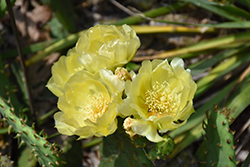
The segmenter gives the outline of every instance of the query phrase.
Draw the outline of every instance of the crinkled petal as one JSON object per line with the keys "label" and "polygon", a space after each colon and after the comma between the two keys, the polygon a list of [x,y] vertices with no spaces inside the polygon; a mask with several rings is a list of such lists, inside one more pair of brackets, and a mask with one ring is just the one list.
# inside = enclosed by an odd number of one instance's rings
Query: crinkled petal
{"label": "crinkled petal", "polygon": [[159,142],[163,140],[163,139],[157,132],[155,125],[153,123],[139,119],[132,119],[132,122],[131,127],[132,131],[139,135],[144,136],[149,140],[153,142]]}
{"label": "crinkled petal", "polygon": [[106,25],[96,25],[83,33],[83,34],[79,39],[76,45],[76,51],[81,55],[79,59],[80,63],[90,72],[94,73],[102,68],[109,69],[114,71],[116,67],[125,65],[127,63],[132,60],[136,52],[140,45],[140,41],[136,34],[134,30],[127,25],[123,25],[120,29],[113,25],[110,26]]}
{"label": "crinkled petal", "polygon": [[143,62],[138,74],[130,81],[126,81],[125,92],[127,96],[120,110],[122,117],[133,116],[133,123],[131,127],[133,132],[129,131],[129,135],[137,134],[145,136],[152,141],[157,141],[150,134],[154,134],[158,131],[162,133],[171,130],[173,130],[185,124],[187,120],[192,113],[192,101],[197,87],[190,74],[190,72],[184,69],[184,63],[182,59],[178,58],[174,58],[169,65],[168,60],[153,60],[152,62],[147,60]]}
{"label": "crinkled petal", "polygon": [[79,126],[75,120],[73,119],[75,118],[69,118],[62,112],[57,112],[54,116],[55,122],[55,126],[58,130],[61,133],[67,135],[73,135],[76,129],[76,127],[80,127]]}
{"label": "crinkled petal", "polygon": [[[118,109],[121,104],[122,100],[121,96],[124,89],[124,81],[121,80],[110,71],[105,69],[103,69],[93,74],[85,70],[79,71],[72,75],[65,85],[65,87],[63,95],[59,97],[58,104],[59,109],[63,111],[63,114],[59,115],[58,113],[55,117],[57,123],[56,127],[60,133],[68,135],[78,135],[82,138],[87,138],[93,136],[97,136],[97,137],[110,135],[110,134],[114,133],[117,128],[117,123],[116,116],[119,114]],[[72,123],[69,121],[73,121]]]}

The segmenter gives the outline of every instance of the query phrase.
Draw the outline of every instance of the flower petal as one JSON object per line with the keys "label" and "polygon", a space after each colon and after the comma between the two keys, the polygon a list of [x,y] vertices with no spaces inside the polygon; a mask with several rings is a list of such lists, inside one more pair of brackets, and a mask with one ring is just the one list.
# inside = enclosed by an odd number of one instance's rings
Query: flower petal
{"label": "flower petal", "polygon": [[159,142],[163,140],[163,139],[157,132],[155,125],[153,123],[138,119],[133,119],[129,118],[131,119],[131,123],[130,127],[133,132],[139,135],[144,136],[149,140],[153,142]]}

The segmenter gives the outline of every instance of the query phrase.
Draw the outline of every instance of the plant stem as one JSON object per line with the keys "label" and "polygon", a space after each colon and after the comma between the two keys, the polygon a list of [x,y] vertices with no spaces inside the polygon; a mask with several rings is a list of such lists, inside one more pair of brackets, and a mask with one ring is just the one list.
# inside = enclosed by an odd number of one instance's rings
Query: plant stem
{"label": "plant stem", "polygon": [[33,105],[29,82],[28,81],[27,73],[26,69],[22,52],[20,44],[20,41],[16,24],[13,12],[12,7],[10,0],[6,0],[7,7],[10,18],[11,24],[16,41],[17,50],[19,55],[21,67],[22,69],[25,81],[27,93],[28,95],[29,105],[33,121],[36,122],[36,116]]}
{"label": "plant stem", "polygon": [[83,149],[87,148],[100,144],[102,142],[103,138],[96,138],[92,140],[91,141],[84,144],[83,143],[83,147],[82,145]]}

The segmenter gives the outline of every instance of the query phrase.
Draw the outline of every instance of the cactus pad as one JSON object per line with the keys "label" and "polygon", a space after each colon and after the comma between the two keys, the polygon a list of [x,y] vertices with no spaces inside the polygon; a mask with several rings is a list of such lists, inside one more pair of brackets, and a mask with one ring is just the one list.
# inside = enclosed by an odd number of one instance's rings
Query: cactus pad
{"label": "cactus pad", "polygon": [[228,108],[218,109],[216,105],[213,110],[208,119],[206,127],[207,147],[207,166],[212,167],[210,166],[223,167],[234,167],[236,166],[235,157],[235,149],[233,139],[233,135],[229,127],[229,123],[230,119],[228,118],[229,112]]}
{"label": "cactus pad", "polygon": [[9,125],[9,129],[13,128],[16,133],[15,139],[16,138],[17,138],[19,142],[19,147],[24,144],[27,144],[31,149],[35,157],[42,166],[42,167],[51,166],[59,166],[60,162],[59,155],[59,151],[55,143],[52,144],[47,141],[46,138],[41,136],[37,134],[33,126],[33,128],[32,128],[26,124],[26,120],[24,118],[20,118],[15,115],[14,110],[10,103],[8,105],[4,100],[0,99],[0,112],[3,116],[3,120],[1,121],[7,121]]}

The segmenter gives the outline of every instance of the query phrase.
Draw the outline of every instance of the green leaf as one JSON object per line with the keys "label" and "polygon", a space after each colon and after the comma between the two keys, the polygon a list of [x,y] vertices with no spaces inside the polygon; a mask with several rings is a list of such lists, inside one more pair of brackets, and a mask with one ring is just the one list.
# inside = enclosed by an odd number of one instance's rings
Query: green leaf
{"label": "green leaf", "polygon": [[232,118],[236,119],[244,109],[250,105],[250,99],[249,101],[250,97],[250,87],[249,80],[246,85],[242,86],[240,90],[239,90],[237,95],[233,98],[231,102],[229,103],[228,108],[231,109],[230,116],[230,117],[234,117]]}
{"label": "green leaf", "polygon": [[189,0],[184,0],[184,2],[189,2],[199,7],[201,7],[214,13],[221,16],[233,21],[241,21],[245,20],[241,18],[244,18],[250,20],[250,14],[247,12],[231,4],[224,4],[211,1],[203,0],[195,0],[197,1]]}
{"label": "green leaf", "polygon": [[224,37],[211,39],[210,40],[202,41],[198,43],[187,47],[175,49],[164,52],[163,53],[151,56],[136,57],[132,60],[135,61],[141,61],[147,59],[147,58],[152,59],[164,59],[166,58],[179,56],[184,59],[194,57],[198,55],[193,54],[193,53],[211,49],[217,49],[221,47],[221,46],[225,46],[227,45],[245,41],[248,41],[250,36],[250,32],[244,32],[242,33],[232,34]]}
{"label": "green leaf", "polygon": [[241,29],[246,28],[250,28],[250,21],[240,21],[238,22],[228,22],[216,24],[215,25],[211,24],[205,24],[204,26],[212,27],[217,28],[228,28],[230,29],[235,28],[239,28]]}
{"label": "green leaf", "polygon": [[117,25],[130,24],[128,25],[135,24],[141,22],[148,19],[147,18],[147,17],[152,18],[169,13],[185,6],[187,4],[183,3],[174,3],[174,4],[150,10],[145,12],[141,14],[143,15],[137,15],[129,17],[126,18],[111,24]]}
{"label": "green leaf", "polygon": [[76,30],[76,22],[77,16],[75,10],[74,10],[72,1],[64,0],[42,0],[42,2],[49,5],[53,11],[60,22],[67,31],[71,32],[75,32]]}
{"label": "green leaf", "polygon": [[[45,41],[47,42],[42,42],[30,45],[22,48],[22,52],[24,55],[27,54],[34,53],[40,50],[43,50],[54,43],[58,41],[58,39],[53,39],[55,40]],[[10,58],[18,56],[18,54],[17,49],[10,49],[12,50],[8,50],[1,53],[1,57],[4,59],[6,58]]]}
{"label": "green leaf", "polygon": [[50,29],[53,36],[59,39],[60,39],[67,36],[68,34],[67,30],[65,29],[63,25],[57,18],[58,17],[54,17],[47,23],[50,27]]}
{"label": "green leaf", "polygon": [[[195,24],[191,23],[175,22],[169,21],[157,19],[154,20],[157,22],[158,22],[170,24],[177,25],[190,26],[205,27],[222,28],[226,28],[230,29],[234,28],[241,29],[250,28],[250,21],[240,21],[228,22],[212,24]],[[204,31],[207,32],[207,30]]]}
{"label": "green leaf", "polygon": [[199,139],[202,135],[203,134],[205,133],[202,127],[202,123],[200,122],[199,124],[194,127],[189,131],[187,133],[183,134],[184,138],[180,143],[176,144],[176,146],[172,153],[172,157],[174,157],[185,148],[195,141],[195,140]]}
{"label": "green leaf", "polygon": [[250,55],[249,53],[245,53],[245,54],[242,53],[238,55],[235,55],[232,57],[223,62],[219,65],[214,68],[208,75],[197,82],[198,89],[195,95],[196,98],[200,96],[210,87],[215,84],[218,79],[224,75],[235,69],[241,65],[245,62],[249,61],[250,57]]}
{"label": "green leaf", "polygon": [[226,50],[220,53],[213,56],[212,58],[206,59],[202,61],[198,62],[198,64],[197,65],[193,65],[187,68],[191,69],[191,72],[192,76],[199,74],[206,71],[207,70],[224,59],[239,53],[240,52],[244,51],[246,48],[247,50],[250,45],[250,44],[246,44],[242,46],[237,48]]}

